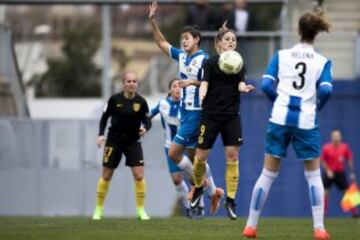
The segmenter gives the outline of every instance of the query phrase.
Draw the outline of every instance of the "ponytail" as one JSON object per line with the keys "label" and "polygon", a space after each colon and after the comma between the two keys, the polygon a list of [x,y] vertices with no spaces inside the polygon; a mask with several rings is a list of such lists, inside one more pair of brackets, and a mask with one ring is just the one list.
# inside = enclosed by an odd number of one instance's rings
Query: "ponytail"
{"label": "ponytail", "polygon": [[313,42],[317,34],[321,32],[329,32],[330,24],[326,18],[325,19],[325,14],[324,10],[320,9],[318,9],[313,12],[307,13],[301,16],[299,20],[299,29],[301,37],[301,40],[304,41]]}

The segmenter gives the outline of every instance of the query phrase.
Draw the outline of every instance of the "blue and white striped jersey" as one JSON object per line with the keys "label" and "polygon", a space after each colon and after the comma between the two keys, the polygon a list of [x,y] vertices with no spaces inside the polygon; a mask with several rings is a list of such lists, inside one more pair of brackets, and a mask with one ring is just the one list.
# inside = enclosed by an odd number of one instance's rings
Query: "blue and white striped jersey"
{"label": "blue and white striped jersey", "polygon": [[[201,80],[203,76],[203,72],[202,68],[204,60],[208,59],[208,55],[202,50],[200,50],[191,56],[188,56],[186,52],[180,49],[170,46],[169,51],[170,57],[175,60],[179,62],[179,76],[180,80],[190,79],[202,81]],[[182,89],[181,96],[181,107],[187,110],[201,110],[201,106],[199,94],[199,86],[190,85]]]}
{"label": "blue and white striped jersey", "polygon": [[165,130],[165,142],[164,147],[169,148],[171,143],[177,132],[178,128],[180,124],[180,102],[178,101],[173,101],[171,97],[168,97],[168,98],[161,100],[156,107],[151,110],[151,117],[153,117],[159,113],[160,113],[162,125]]}
{"label": "blue and white striped jersey", "polygon": [[276,97],[271,114],[270,121],[277,124],[296,127],[302,129],[314,129],[317,125],[317,88],[326,85],[332,87],[331,65],[331,61],[316,52],[311,44],[299,43],[289,49],[281,50],[274,56],[267,69],[265,74],[263,75],[263,79],[270,79],[277,82]]}

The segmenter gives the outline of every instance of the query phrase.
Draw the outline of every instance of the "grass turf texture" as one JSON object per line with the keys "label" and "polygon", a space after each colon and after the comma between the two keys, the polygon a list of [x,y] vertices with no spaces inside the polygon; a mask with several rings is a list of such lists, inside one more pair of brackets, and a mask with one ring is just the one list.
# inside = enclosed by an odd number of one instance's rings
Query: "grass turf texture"
{"label": "grass turf texture", "polygon": [[[235,239],[244,239],[241,235],[245,222],[243,218],[236,221],[231,221],[226,218],[207,218],[200,220],[191,220],[183,218],[153,219],[145,222],[141,222],[134,219],[114,218],[109,218],[98,221],[93,221],[88,218],[66,218],[58,217],[54,218],[36,217],[0,217],[0,239],[3,240],[33,240],[99,240],[103,239],[110,240],[114,239],[119,240],[139,240],[156,239],[177,240],[224,239],[228,240]],[[261,218],[258,234],[258,238],[269,240],[273,239],[280,240],[285,239],[298,240],[312,239],[312,223],[310,219],[274,218]],[[351,240],[355,240],[360,239],[360,220],[350,219],[326,219],[326,225],[332,239]]]}

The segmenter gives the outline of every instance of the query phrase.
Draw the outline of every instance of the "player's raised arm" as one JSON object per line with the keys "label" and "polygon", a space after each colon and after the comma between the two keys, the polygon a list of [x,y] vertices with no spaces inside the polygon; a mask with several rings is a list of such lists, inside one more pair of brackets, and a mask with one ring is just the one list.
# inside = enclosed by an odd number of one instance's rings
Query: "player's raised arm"
{"label": "player's raised arm", "polygon": [[150,4],[149,9],[149,19],[152,30],[154,37],[154,39],[159,48],[166,54],[170,56],[169,51],[171,45],[169,44],[163,35],[155,19],[155,15],[157,10],[157,1],[154,1]]}

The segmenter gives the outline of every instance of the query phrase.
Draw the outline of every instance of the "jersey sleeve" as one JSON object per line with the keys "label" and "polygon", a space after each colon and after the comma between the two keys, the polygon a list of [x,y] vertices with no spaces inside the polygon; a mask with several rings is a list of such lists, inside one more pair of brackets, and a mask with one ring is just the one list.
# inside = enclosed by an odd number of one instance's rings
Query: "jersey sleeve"
{"label": "jersey sleeve", "polygon": [[246,76],[247,70],[245,66],[243,66],[243,67],[239,73],[239,82],[245,82],[246,78]]}
{"label": "jersey sleeve", "polygon": [[152,118],[156,116],[158,114],[159,114],[160,101],[155,107],[151,109],[150,113],[150,117]]}
{"label": "jersey sleeve", "polygon": [[278,52],[276,52],[274,56],[270,62],[263,76],[262,75],[263,79],[266,78],[270,79],[274,81],[276,81],[278,74],[279,56]]}
{"label": "jersey sleeve", "polygon": [[203,62],[202,69],[202,76],[201,81],[209,82],[210,76],[211,67],[210,66],[210,60],[207,60],[207,59]]}
{"label": "jersey sleeve", "polygon": [[202,81],[204,78],[204,67],[206,60],[207,62],[208,56],[209,55],[205,55],[202,61],[201,60],[201,64],[198,72],[197,79],[198,81]]}
{"label": "jersey sleeve", "polygon": [[105,106],[103,110],[103,113],[100,120],[99,127],[99,136],[104,135],[105,130],[108,118],[110,117],[114,107],[115,103],[113,97],[110,97],[110,98]]}
{"label": "jersey sleeve", "polygon": [[332,81],[331,70],[332,66],[331,61],[327,61],[324,67],[319,79],[317,83],[319,94],[319,101],[317,107],[318,110],[320,111],[325,105],[329,99],[332,91]]}
{"label": "jersey sleeve", "polygon": [[325,64],[322,72],[318,80],[318,86],[320,87],[325,85],[333,87],[332,86],[332,76],[331,71],[332,67],[332,63],[329,59]]}
{"label": "jersey sleeve", "polygon": [[144,99],[143,101],[143,108],[141,121],[142,121],[143,126],[147,131],[150,130],[151,126],[152,126],[151,119],[149,112],[149,108],[147,103]]}
{"label": "jersey sleeve", "polygon": [[170,46],[169,49],[169,56],[173,59],[177,61],[179,61],[179,57],[180,53],[184,52],[183,51],[179,49],[172,46]]}

